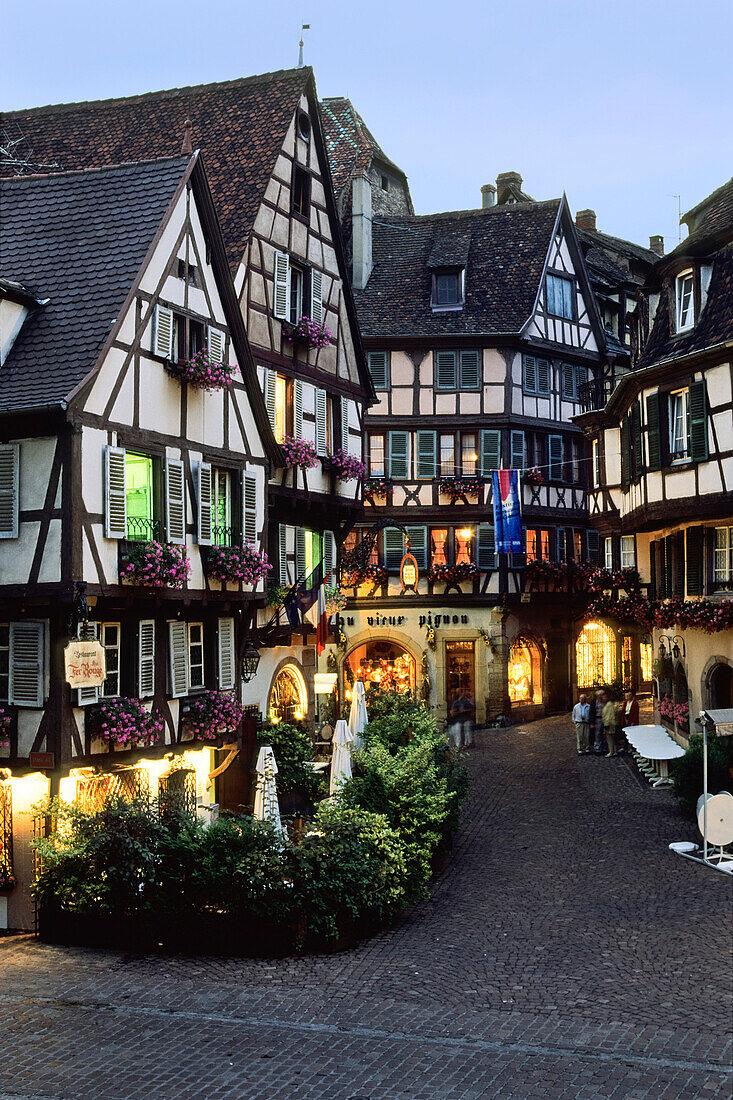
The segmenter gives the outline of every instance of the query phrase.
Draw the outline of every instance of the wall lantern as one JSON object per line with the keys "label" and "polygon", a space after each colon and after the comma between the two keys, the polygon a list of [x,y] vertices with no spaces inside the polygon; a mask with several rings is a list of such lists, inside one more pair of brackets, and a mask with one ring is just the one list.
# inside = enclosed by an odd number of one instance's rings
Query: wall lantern
{"label": "wall lantern", "polygon": [[251,639],[247,643],[241,662],[241,672],[242,678],[245,683],[249,683],[256,675],[260,659],[260,655],[257,648]]}
{"label": "wall lantern", "polygon": [[660,636],[659,643],[659,652],[660,658],[664,659],[668,654],[665,648],[665,641],[669,651],[669,656],[676,660],[680,659],[680,655],[685,656],[685,646],[684,639],[678,635],[676,636]]}

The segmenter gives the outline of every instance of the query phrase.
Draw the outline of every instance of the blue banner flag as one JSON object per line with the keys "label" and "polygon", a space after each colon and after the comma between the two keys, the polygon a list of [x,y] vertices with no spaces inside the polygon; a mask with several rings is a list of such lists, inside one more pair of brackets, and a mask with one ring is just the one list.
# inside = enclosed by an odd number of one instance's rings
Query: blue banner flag
{"label": "blue banner flag", "polygon": [[525,550],[522,539],[521,505],[519,489],[519,471],[514,469],[506,470],[492,470],[493,486],[493,505],[496,553],[521,553]]}

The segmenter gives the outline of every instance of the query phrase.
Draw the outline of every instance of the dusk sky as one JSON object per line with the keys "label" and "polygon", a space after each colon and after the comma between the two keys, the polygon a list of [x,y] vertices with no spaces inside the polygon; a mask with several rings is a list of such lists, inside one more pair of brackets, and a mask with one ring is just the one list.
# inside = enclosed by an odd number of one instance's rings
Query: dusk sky
{"label": "dusk sky", "polygon": [[647,244],[649,235],[663,232],[668,250],[677,243],[677,194],[684,212],[731,176],[733,2],[729,0],[611,0],[607,2],[452,3],[372,0],[367,6],[318,0],[258,4],[227,0],[151,0],[112,4],[77,0],[55,3],[42,0],[32,5],[6,5],[3,17],[3,61],[0,70],[0,107],[10,109],[66,101],[96,99],[233,78],[295,66],[301,22],[309,22],[304,57],[314,68],[320,96],[348,95],[386,151],[408,174],[417,213],[479,206],[479,187],[502,171],[519,170],[527,192],[540,200],[566,192],[573,211],[590,206],[597,211],[599,229]]}

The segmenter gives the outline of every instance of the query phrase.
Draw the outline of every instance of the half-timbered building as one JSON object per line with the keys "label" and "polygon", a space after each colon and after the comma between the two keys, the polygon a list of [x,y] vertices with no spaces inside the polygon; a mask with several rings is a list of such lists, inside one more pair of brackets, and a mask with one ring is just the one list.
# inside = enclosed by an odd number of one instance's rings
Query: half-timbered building
{"label": "half-timbered building", "polygon": [[[0,739],[0,867],[13,874],[18,885],[8,896],[7,924],[15,928],[31,926],[30,806],[48,793],[91,806],[109,792],[148,794],[166,804],[182,798],[190,810],[217,802],[214,756],[186,723],[192,701],[208,690],[240,693],[239,656],[266,599],[264,581],[246,585],[214,579],[208,561],[213,548],[246,544],[262,553],[267,543],[267,480],[281,456],[273,438],[201,158],[193,155],[80,172],[0,180],[0,255],[3,268],[0,387],[0,708],[2,720]],[[71,689],[65,679],[64,648],[72,636],[99,640],[105,652],[106,677],[102,686]],[[144,741],[107,738],[103,708],[123,698],[138,702],[154,724]],[[230,367],[232,384],[202,388],[182,380],[179,366],[204,350],[212,361]],[[172,578],[159,568],[166,555],[188,563],[189,574]],[[128,573],[127,564],[149,553],[150,572]]]}
{"label": "half-timbered building", "polygon": [[[203,150],[230,267],[272,428],[277,438],[302,439],[315,454],[314,466],[281,468],[269,480],[269,551],[275,567],[272,577],[273,604],[260,614],[260,676],[270,684],[263,710],[277,718],[286,714],[314,718],[315,641],[308,621],[295,633],[276,605],[282,588],[307,575],[321,561],[327,574],[335,564],[336,549],[362,511],[358,480],[340,480],[328,458],[340,451],[361,458],[363,416],[373,394],[360,339],[342,246],[313,73],[304,68],[232,81],[93,103],[69,104],[18,112],[11,115],[38,157],[66,168],[97,166],[117,160],[167,156],[194,145]],[[245,702],[259,703],[259,687],[246,689]],[[324,327],[331,336],[320,341],[309,333]]]}
{"label": "half-timbered building", "polygon": [[[733,183],[729,181],[683,217],[690,234],[667,256],[659,259],[646,281],[631,320],[632,368],[607,399],[586,408],[576,419],[586,432],[592,451],[589,516],[600,532],[602,554],[609,567],[638,566],[645,597],[679,606],[679,619],[663,611],[671,625],[653,630],[606,618],[592,641],[595,662],[628,681],[652,681],[661,710],[660,718],[683,740],[690,734],[690,719],[702,708],[733,707],[733,630],[721,627],[721,603],[728,603],[733,589]],[[641,662],[634,662],[631,638],[641,639]]]}

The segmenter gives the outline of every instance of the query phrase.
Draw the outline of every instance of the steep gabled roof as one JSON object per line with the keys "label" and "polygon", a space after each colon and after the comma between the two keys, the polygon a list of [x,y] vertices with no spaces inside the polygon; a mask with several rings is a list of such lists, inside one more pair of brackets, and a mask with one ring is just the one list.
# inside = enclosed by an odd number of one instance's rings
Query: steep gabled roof
{"label": "steep gabled roof", "polygon": [[29,315],[0,373],[0,411],[61,404],[92,368],[118,316],[156,232],[184,176],[190,157],[180,157],[62,175],[34,176],[0,180],[0,270],[5,278],[20,282],[27,291],[48,302]]}
{"label": "steep gabled roof", "polygon": [[323,128],[335,192],[340,194],[350,183],[354,171],[367,169],[374,159],[406,182],[405,172],[387,156],[347,97],[333,97],[321,100],[321,112]]}
{"label": "steep gabled roof", "polygon": [[[373,249],[374,267],[366,289],[354,291],[362,330],[367,337],[519,334],[533,310],[561,200],[495,206],[485,209],[376,221],[373,226]],[[430,259],[438,249],[443,254],[467,254],[465,307],[460,311],[432,312]]]}
{"label": "steep gabled roof", "polygon": [[49,106],[5,113],[4,122],[18,125],[35,160],[52,161],[65,171],[173,156],[180,153],[187,120],[191,120],[191,145],[204,151],[209,182],[215,200],[230,265],[237,264],[242,258],[249,233],[297,104],[313,77],[310,68],[301,68],[223,82],[150,93],[123,98]]}
{"label": "steep gabled roof", "polygon": [[681,221],[687,224],[690,231],[688,236],[665,258],[694,254],[701,254],[708,248],[730,243],[733,238],[733,177],[683,216]]}

